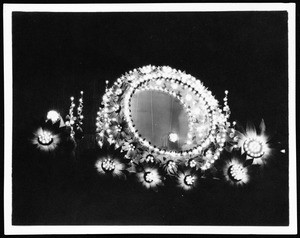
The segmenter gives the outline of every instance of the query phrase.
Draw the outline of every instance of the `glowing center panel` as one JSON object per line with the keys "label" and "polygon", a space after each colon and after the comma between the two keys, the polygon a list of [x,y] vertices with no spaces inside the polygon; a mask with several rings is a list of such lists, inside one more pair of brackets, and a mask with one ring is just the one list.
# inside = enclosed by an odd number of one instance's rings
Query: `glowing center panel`
{"label": "glowing center panel", "polygon": [[166,93],[152,90],[144,91],[135,92],[131,101],[131,113],[133,122],[140,135],[152,144],[160,149],[179,151],[183,150],[182,146],[186,143],[189,129],[189,120],[186,110],[178,99]]}
{"label": "glowing center panel", "polygon": [[[106,88],[101,107],[99,108],[96,125],[97,140],[100,147],[106,141],[118,147],[122,147],[122,151],[128,151],[126,156],[134,161],[138,161],[146,153],[150,154],[157,160],[162,160],[162,158],[167,158],[175,161],[180,160],[188,160],[192,158],[203,158],[203,165],[207,168],[217,159],[218,159],[226,141],[227,131],[230,124],[228,120],[230,112],[226,102],[225,106],[221,109],[217,101],[209,90],[204,87],[200,80],[182,71],[173,69],[167,66],[162,66],[158,67],[149,65],[144,67],[133,70],[117,79],[115,83],[110,88]],[[208,149],[210,152],[210,156],[206,156]]]}

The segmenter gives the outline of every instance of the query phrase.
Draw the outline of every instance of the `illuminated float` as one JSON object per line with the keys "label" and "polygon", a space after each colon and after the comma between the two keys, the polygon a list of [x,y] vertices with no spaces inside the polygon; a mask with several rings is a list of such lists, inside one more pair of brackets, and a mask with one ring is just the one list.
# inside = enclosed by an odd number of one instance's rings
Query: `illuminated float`
{"label": "illuminated float", "polygon": [[[197,186],[201,178],[223,179],[230,184],[239,186],[247,184],[250,180],[250,173],[253,167],[265,165],[273,150],[270,146],[270,138],[266,131],[265,122],[262,120],[257,133],[255,126],[248,122],[245,130],[241,127],[237,128],[236,121],[229,122],[230,110],[228,103],[228,91],[225,90],[222,106],[200,80],[182,71],[174,69],[168,66],[156,66],[148,65],[131,71],[119,77],[110,88],[108,80],[96,120],[96,142],[100,150],[94,165],[95,171],[100,175],[117,178],[125,178],[132,175],[136,177],[139,182],[147,188],[156,189],[160,186],[164,185],[166,180],[175,181],[177,185],[184,190],[190,190]],[[64,150],[69,146],[74,153],[78,142],[83,138],[83,91],[81,91],[77,107],[74,98],[70,97],[71,102],[69,110],[64,122],[60,114],[54,110],[50,110],[42,124],[33,134],[32,142],[41,152],[53,152],[60,146]],[[285,153],[284,149],[280,152]]]}
{"label": "illuminated float", "polygon": [[[236,122],[229,122],[230,110],[228,103],[228,93],[226,89],[222,106],[200,80],[187,73],[172,68],[168,66],[157,66],[148,65],[131,71],[117,79],[112,86],[108,89],[108,81],[96,119],[96,139],[99,147],[112,146],[122,152],[124,156],[120,159],[129,166],[126,170],[137,174],[138,179],[148,188],[155,188],[162,183],[164,177],[176,177],[179,186],[186,190],[195,186],[198,177],[203,175],[207,170],[214,169],[214,164],[222,155],[224,149],[230,152],[238,150],[247,155],[246,159],[253,159],[252,163],[239,164],[227,162],[224,171],[224,177],[232,184],[248,183],[247,166],[257,163],[261,164],[263,160],[268,157],[270,150],[267,143],[267,138],[263,135],[257,135],[252,131],[243,134],[235,129]],[[264,134],[265,126],[263,120],[261,126]],[[103,163],[107,163],[107,159],[102,159]],[[99,167],[99,159],[95,167]]]}

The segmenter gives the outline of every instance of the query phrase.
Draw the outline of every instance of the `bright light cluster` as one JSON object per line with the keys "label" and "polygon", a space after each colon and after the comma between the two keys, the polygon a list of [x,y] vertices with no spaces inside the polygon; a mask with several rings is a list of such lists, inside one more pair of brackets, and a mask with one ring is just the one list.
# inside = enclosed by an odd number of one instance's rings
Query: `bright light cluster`
{"label": "bright light cluster", "polygon": [[97,160],[95,164],[95,167],[100,175],[105,175],[109,174],[115,177],[120,177],[120,178],[124,176],[123,171],[125,169],[125,165],[122,163],[121,163],[119,159],[109,156],[107,157],[102,157]]}
{"label": "bright light cluster", "polygon": [[109,159],[106,159],[103,161],[101,167],[102,165],[103,170],[108,171],[113,171],[115,168],[115,164],[113,160],[112,162],[112,160],[108,158]]}
{"label": "bright light cluster", "polygon": [[241,148],[241,150],[242,154],[246,154],[247,159],[253,159],[253,164],[261,165],[265,165],[270,157],[274,151],[273,147],[272,149],[272,144],[269,143],[270,137],[266,131],[266,126],[263,119],[262,120],[259,127],[260,129],[257,133],[257,131],[254,125],[250,122],[247,123],[247,125],[246,130],[242,132],[236,131],[236,135],[237,139],[237,148]]}
{"label": "bright light cluster", "polygon": [[177,177],[178,186],[184,190],[190,190],[195,187],[197,178],[196,175],[192,175],[189,171],[184,171],[186,172],[179,173]]}
{"label": "bright light cluster", "polygon": [[52,123],[55,123],[59,121],[60,119],[60,114],[56,111],[52,110],[48,112],[47,115],[47,119],[52,121]]}
{"label": "bright light cluster", "polygon": [[[172,68],[168,66],[155,66],[150,65],[135,69],[118,78],[114,84],[108,89],[109,81],[106,82],[106,88],[102,103],[103,107],[99,107],[98,115],[96,119],[97,135],[98,144],[102,146],[105,140],[113,141],[118,147],[122,146],[126,141],[134,141],[137,143],[136,148],[128,147],[128,151],[140,149],[152,154],[154,157],[165,156],[175,161],[181,159],[188,160],[197,156],[204,157],[204,152],[212,146],[211,157],[206,157],[202,169],[208,169],[219,158],[226,141],[228,127],[230,127],[229,119],[230,111],[227,102],[227,97],[228,91],[225,90],[224,107],[220,108],[218,102],[214,97],[211,92],[204,87],[201,81],[186,73]],[[140,91],[160,91],[166,93],[180,101],[188,116],[188,126],[189,128],[186,142],[182,147],[182,151],[175,151],[162,149],[152,144],[140,135],[134,124],[131,113],[131,101],[134,94]],[[177,133],[169,133],[169,140],[174,143],[179,139]],[[114,130],[114,128],[122,128],[122,130]],[[130,153],[131,156],[137,153]],[[118,126],[122,123],[122,127]]]}
{"label": "bright light cluster", "polygon": [[75,105],[74,101],[74,97],[72,97],[74,96],[70,97],[71,102],[69,110],[69,121],[66,121],[66,126],[70,127],[70,134],[71,138],[74,138],[75,133],[74,130],[74,125],[76,121],[76,117],[74,115],[74,109],[76,105]]}
{"label": "bright light cluster", "polygon": [[38,142],[43,145],[50,145],[53,141],[53,137],[51,133],[47,131],[41,131],[39,135],[38,136]]}
{"label": "bright light cluster", "polygon": [[[131,71],[120,77],[109,88],[109,81],[106,81],[105,93],[102,98],[102,103],[97,113],[96,124],[97,142],[101,148],[105,143],[114,144],[115,149],[120,148],[126,160],[126,171],[135,173],[140,181],[146,188],[154,188],[162,184],[163,176],[159,171],[164,171],[165,175],[177,179],[178,186],[186,190],[190,190],[196,186],[196,180],[218,169],[214,164],[221,156],[224,149],[230,153],[234,151],[247,155],[243,157],[231,157],[222,168],[225,179],[232,185],[243,185],[249,182],[249,166],[253,164],[264,164],[271,153],[271,149],[268,144],[268,137],[265,132],[266,128],[262,119],[258,135],[254,126],[247,126],[246,131],[242,133],[236,130],[236,122],[229,123],[230,109],[228,103],[228,93],[226,89],[222,107],[208,89],[204,87],[201,81],[186,73],[167,66],[155,66],[149,65]],[[156,91],[164,93],[178,100],[187,115],[188,121],[187,140],[182,142],[177,133],[173,131],[168,134],[168,141],[175,143],[180,139],[181,145],[181,150],[168,150],[154,145],[139,133],[133,120],[131,103],[134,94],[143,91]],[[120,161],[117,164],[109,160],[103,160],[100,166],[96,166],[99,172],[104,174],[108,171],[121,173],[122,169]],[[140,166],[144,168],[141,172],[137,172]],[[146,166],[154,166],[150,168]]]}
{"label": "bright light cluster", "polygon": [[156,168],[145,168],[145,170],[138,173],[137,172],[137,177],[139,181],[140,182],[141,182],[143,186],[144,186],[148,189],[150,188],[155,189],[159,186],[162,185],[162,181],[161,176],[158,172]]}
{"label": "bright light cluster", "polygon": [[242,165],[236,164],[235,164],[230,167],[229,172],[233,179],[237,181],[241,181],[246,175],[246,172]]}
{"label": "bright light cluster", "polygon": [[144,178],[147,183],[149,183],[153,182],[153,181],[155,177],[154,173],[152,172],[147,172],[144,174]]}
{"label": "bright light cluster", "polygon": [[60,135],[49,130],[45,130],[44,128],[40,127],[35,131],[33,133],[33,138],[31,139],[31,143],[36,146],[37,149],[43,152],[50,152],[55,150],[58,146],[61,140],[60,137]]}
{"label": "bright light cluster", "polygon": [[252,156],[250,157],[256,158],[260,157],[264,154],[263,143],[257,139],[251,138],[249,138],[245,140],[244,145],[244,150],[246,151],[247,155]]}
{"label": "bright light cluster", "polygon": [[177,134],[175,133],[170,133],[169,136],[169,140],[174,143],[175,142],[179,140],[177,139],[179,139]]}
{"label": "bright light cluster", "polygon": [[185,175],[184,181],[186,185],[191,186],[193,185],[195,181],[195,177],[191,176],[192,175],[187,175],[186,177]]}
{"label": "bright light cluster", "polygon": [[232,158],[229,162],[228,160],[223,170],[226,181],[230,184],[233,185],[241,186],[247,184],[249,181],[248,167],[244,167],[240,160],[236,158]]}

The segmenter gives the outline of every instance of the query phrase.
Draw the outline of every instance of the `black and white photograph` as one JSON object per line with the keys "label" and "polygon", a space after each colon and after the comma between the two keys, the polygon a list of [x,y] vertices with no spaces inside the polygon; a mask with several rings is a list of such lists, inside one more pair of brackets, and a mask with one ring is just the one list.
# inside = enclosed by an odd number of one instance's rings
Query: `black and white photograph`
{"label": "black and white photograph", "polygon": [[297,234],[296,180],[295,95],[295,4],[200,4],[175,4],[4,4],[4,93],[5,125],[4,192],[5,234],[123,234],[127,233],[260,234]]}

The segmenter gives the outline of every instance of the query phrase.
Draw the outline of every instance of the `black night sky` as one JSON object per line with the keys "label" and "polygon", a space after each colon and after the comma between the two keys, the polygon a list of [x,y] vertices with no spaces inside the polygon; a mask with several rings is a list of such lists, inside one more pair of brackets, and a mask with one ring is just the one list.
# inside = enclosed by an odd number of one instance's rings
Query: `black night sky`
{"label": "black night sky", "polygon": [[[229,90],[229,105],[231,109],[231,121],[236,120],[245,126],[248,119],[258,126],[262,118],[271,134],[274,147],[288,149],[288,66],[287,43],[287,12],[237,12],[185,13],[181,12],[143,13],[55,13],[13,12],[13,23],[13,225],[100,225],[104,224],[131,225],[288,225],[288,153],[284,155],[277,151],[263,170],[257,172],[256,178],[248,186],[236,188],[218,180],[201,180],[196,189],[188,193],[168,184],[157,192],[147,190],[132,177],[125,181],[119,180],[109,180],[99,177],[94,167],[97,151],[95,147],[95,119],[105,88],[105,81],[109,80],[111,85],[118,77],[132,69],[146,65],[167,65],[186,72],[201,80],[221,103],[225,90]],[[59,111],[63,116],[67,115],[71,96],[78,97],[80,90],[84,90],[84,127],[85,137],[78,145],[75,159],[70,153],[62,152],[54,156],[41,155],[30,144],[29,139],[37,121],[51,109]]]}

